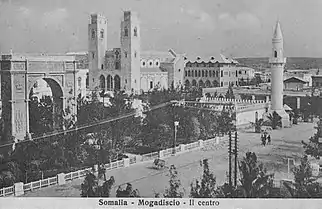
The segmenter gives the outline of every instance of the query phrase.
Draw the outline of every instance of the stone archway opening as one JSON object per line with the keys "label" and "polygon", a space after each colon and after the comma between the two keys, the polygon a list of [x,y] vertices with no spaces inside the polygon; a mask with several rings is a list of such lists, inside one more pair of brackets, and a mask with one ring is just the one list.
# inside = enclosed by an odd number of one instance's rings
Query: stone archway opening
{"label": "stone archway opening", "polygon": [[115,74],[114,81],[114,86],[115,84],[114,89],[118,91],[121,89],[121,81],[120,76],[116,75]]}
{"label": "stone archway opening", "polygon": [[40,136],[46,133],[54,131],[61,129],[63,122],[64,111],[63,98],[63,92],[61,87],[54,79],[48,78],[43,78],[35,81],[35,82],[29,91],[29,131],[32,136]]}

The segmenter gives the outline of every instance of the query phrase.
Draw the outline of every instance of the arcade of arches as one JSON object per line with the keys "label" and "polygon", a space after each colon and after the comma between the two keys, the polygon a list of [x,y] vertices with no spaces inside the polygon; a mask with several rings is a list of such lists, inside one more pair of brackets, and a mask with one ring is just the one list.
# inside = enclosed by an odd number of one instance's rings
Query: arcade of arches
{"label": "arcade of arches", "polygon": [[107,75],[106,77],[103,75],[102,74],[99,78],[100,82],[99,87],[101,90],[108,90],[106,91],[115,90],[120,90],[121,88],[121,80],[119,75],[115,75],[114,77],[111,75]]}
{"label": "arcade of arches", "polygon": [[213,80],[212,82],[208,80],[205,81],[201,80],[200,79],[197,83],[197,80],[193,79],[191,82],[187,79],[186,81],[185,79],[185,86],[188,87],[193,87],[191,86],[198,87],[196,86],[200,87],[204,87],[208,88],[213,87],[219,87],[219,84],[217,80]]}

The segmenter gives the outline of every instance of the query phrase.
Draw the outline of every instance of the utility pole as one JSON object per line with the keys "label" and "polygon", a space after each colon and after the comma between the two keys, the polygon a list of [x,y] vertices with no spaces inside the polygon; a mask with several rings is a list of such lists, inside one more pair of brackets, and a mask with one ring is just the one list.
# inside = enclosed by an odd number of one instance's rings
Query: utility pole
{"label": "utility pole", "polygon": [[229,145],[228,149],[229,159],[229,175],[228,173],[229,177],[229,186],[232,186],[232,177],[231,179],[232,175],[231,161],[232,155],[231,157],[232,151],[232,140],[231,131],[229,131]]}
{"label": "utility pole", "polygon": [[237,179],[238,163],[238,135],[236,130],[235,135],[235,147],[234,151],[235,157],[235,162],[234,177],[234,186],[237,187]]}

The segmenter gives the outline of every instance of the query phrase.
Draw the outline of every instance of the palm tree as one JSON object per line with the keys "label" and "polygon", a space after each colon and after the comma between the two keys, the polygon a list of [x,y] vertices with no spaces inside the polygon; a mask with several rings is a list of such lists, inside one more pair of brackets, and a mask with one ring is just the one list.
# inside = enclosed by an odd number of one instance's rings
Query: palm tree
{"label": "palm tree", "polygon": [[281,118],[276,112],[275,110],[273,113],[268,115],[268,119],[272,128],[272,129],[276,129],[278,127],[282,127]]}
{"label": "palm tree", "polygon": [[250,122],[253,128],[254,126],[255,128],[255,133],[260,133],[261,132],[261,128],[264,124],[264,120],[262,119],[256,119],[255,122]]}
{"label": "palm tree", "polygon": [[239,168],[240,174],[241,176],[240,181],[241,185],[237,188],[239,193],[238,197],[239,196],[248,198],[271,197],[271,191],[273,187],[273,180],[274,174],[267,174],[266,168],[265,170],[262,164],[258,164],[256,154],[252,152],[247,152],[246,155],[240,163]]}

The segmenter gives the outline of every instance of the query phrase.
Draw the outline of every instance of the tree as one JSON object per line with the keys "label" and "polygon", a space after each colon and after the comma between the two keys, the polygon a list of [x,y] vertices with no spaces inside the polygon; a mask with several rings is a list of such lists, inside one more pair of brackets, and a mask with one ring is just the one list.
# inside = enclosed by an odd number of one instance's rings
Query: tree
{"label": "tree", "polygon": [[83,183],[81,185],[81,197],[95,197],[97,196],[98,182],[94,174],[92,173],[87,173]]}
{"label": "tree", "polygon": [[320,159],[320,156],[322,156],[322,144],[320,143],[320,139],[322,136],[322,118],[320,118],[319,122],[316,124],[319,126],[315,127],[317,129],[317,133],[314,134],[314,136],[310,137],[309,142],[307,143],[302,140],[302,142],[305,152],[306,155],[309,155],[315,157],[316,159]]}
{"label": "tree", "polygon": [[106,182],[106,179],[102,186],[99,186],[98,189],[99,195],[97,196],[102,197],[110,197],[110,193],[113,185],[114,185],[115,181],[113,176],[111,176]]}
{"label": "tree", "polygon": [[169,170],[169,174],[170,178],[169,183],[170,184],[169,188],[166,189],[164,194],[162,195],[166,198],[181,198],[184,196],[184,192],[182,190],[181,186],[181,182],[178,177],[178,173],[175,166],[173,165],[172,164]]}
{"label": "tree", "polygon": [[216,184],[216,178],[213,173],[211,173],[209,169],[208,161],[209,160],[205,159],[203,161],[203,174],[201,180],[202,181],[195,180],[195,182],[190,184],[192,185],[191,186],[190,197],[195,198],[214,198],[218,196],[218,194]]}
{"label": "tree", "polygon": [[112,176],[108,179],[110,180],[105,181],[102,186],[99,185],[98,180],[94,174],[90,172],[88,172],[85,177],[84,181],[81,185],[81,197],[110,197],[110,193],[111,189],[115,182],[114,177]]}
{"label": "tree", "polygon": [[294,197],[301,198],[305,198],[318,197],[319,192],[319,185],[312,176],[312,170],[309,160],[308,162],[308,158],[305,154],[301,160],[301,164],[299,166],[295,167],[293,171],[294,175],[295,185],[295,192]]}
{"label": "tree", "polygon": [[264,124],[264,120],[262,119],[256,119],[254,124],[254,122],[251,122],[251,124],[255,129],[255,133],[260,133],[261,132],[261,128]]}
{"label": "tree", "polygon": [[219,132],[223,134],[227,134],[230,130],[233,131],[234,131],[236,127],[235,126],[233,122],[233,121],[235,118],[235,114],[232,113],[228,111],[223,108],[222,112],[217,116],[218,130]]}
{"label": "tree", "polygon": [[[49,96],[45,96],[39,101],[34,99],[29,102],[29,110],[30,114],[29,118],[30,132],[36,135],[37,136],[39,136],[45,133],[53,131],[53,125],[54,121],[53,114],[53,104],[52,100]],[[61,113],[56,113],[59,114]]]}
{"label": "tree", "polygon": [[278,112],[277,114],[275,110],[273,113],[268,115],[268,119],[270,124],[272,128],[273,129],[277,129],[277,127],[282,127],[281,117],[278,114]]}
{"label": "tree", "polygon": [[267,174],[267,172],[264,168],[262,163],[258,164],[256,154],[252,152],[247,152],[246,155],[240,163],[239,167],[240,175],[241,175],[240,182],[241,185],[238,188],[242,197],[251,198],[265,197],[269,197],[272,195],[273,181],[274,174]]}
{"label": "tree", "polygon": [[133,189],[133,188],[132,184],[128,183],[127,184],[127,185],[125,189],[124,190],[119,186],[116,192],[116,197],[140,197],[139,191],[137,189]]}
{"label": "tree", "polygon": [[235,99],[234,92],[233,94],[233,89],[231,85],[229,85],[228,89],[225,96],[226,99]]}

